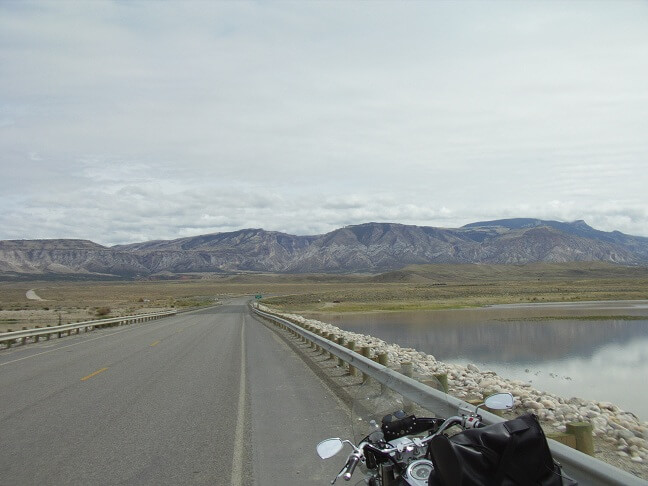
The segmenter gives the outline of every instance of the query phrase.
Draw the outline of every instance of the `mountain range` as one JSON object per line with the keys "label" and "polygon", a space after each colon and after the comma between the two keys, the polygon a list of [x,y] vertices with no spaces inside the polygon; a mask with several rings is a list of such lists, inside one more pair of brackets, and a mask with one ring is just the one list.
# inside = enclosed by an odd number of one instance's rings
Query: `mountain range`
{"label": "mountain range", "polygon": [[596,230],[583,221],[563,222],[523,218],[472,223],[459,228],[443,228],[386,223],[369,223],[344,227],[325,234],[313,236],[298,236],[259,229],[250,229],[169,240],[160,240],[108,247],[85,240],[60,239],[46,240],[0,240],[0,277],[8,279],[23,277],[87,277],[160,277],[192,273],[221,273],[226,274],[247,272],[298,273],[339,273],[362,272],[374,273],[398,269],[411,264],[460,263],[521,264],[540,262],[602,261],[625,265],[648,265],[648,238]]}

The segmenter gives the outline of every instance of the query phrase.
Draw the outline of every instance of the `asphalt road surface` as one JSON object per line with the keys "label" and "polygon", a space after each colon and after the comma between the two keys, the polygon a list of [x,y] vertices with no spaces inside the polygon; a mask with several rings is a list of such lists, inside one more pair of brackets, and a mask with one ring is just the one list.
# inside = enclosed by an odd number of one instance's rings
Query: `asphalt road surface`
{"label": "asphalt road surface", "polygon": [[350,437],[348,412],[322,382],[275,333],[250,315],[243,299],[223,306],[130,326],[111,328],[0,351],[0,485],[113,485],[167,485],[198,484],[221,485],[289,485],[328,484],[342,465],[342,455],[322,462],[315,453],[315,446],[323,437]]}

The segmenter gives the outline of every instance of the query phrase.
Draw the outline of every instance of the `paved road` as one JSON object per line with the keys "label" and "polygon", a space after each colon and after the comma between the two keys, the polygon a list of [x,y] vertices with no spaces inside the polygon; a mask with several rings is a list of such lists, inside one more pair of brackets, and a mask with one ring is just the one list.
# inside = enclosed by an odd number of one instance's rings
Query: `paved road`
{"label": "paved road", "polygon": [[57,484],[147,484],[276,485],[327,484],[341,466],[342,457],[320,462],[313,448],[322,437],[347,436],[348,417],[342,405],[275,333],[250,316],[242,300],[225,306],[136,325],[107,329],[0,351],[0,485]]}

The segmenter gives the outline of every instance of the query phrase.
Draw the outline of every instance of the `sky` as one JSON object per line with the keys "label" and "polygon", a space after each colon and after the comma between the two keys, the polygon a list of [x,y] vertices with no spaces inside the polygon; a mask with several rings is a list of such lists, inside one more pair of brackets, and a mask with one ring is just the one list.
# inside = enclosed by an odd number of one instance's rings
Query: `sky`
{"label": "sky", "polygon": [[0,1],[0,6],[0,239],[79,238],[109,245],[257,228],[300,235],[318,235],[353,223],[384,222],[447,227],[500,218],[527,217],[565,221],[583,220],[598,229],[648,237],[648,1],[549,2],[503,1],[416,2],[342,1],[281,2],[135,1]]}

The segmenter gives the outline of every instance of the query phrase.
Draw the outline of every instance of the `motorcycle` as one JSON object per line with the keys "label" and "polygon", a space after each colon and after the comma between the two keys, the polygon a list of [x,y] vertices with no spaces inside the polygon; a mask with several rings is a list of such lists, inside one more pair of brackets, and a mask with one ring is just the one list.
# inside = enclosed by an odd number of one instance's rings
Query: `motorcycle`
{"label": "motorcycle", "polygon": [[[483,423],[480,410],[483,406],[492,411],[511,410],[515,404],[511,393],[497,393],[489,396],[479,405],[462,407],[448,418],[417,416],[414,412],[429,413],[382,386],[378,394],[374,383],[373,392],[367,391],[365,385],[358,387],[358,396],[354,401],[352,413],[355,442],[338,438],[325,439],[315,447],[320,458],[327,459],[336,455],[348,444],[352,449],[344,465],[331,484],[335,484],[339,477],[349,482],[357,468],[362,470],[362,477],[356,484],[366,484],[370,486],[460,486],[534,484],[545,486],[576,485],[574,481],[563,474],[559,464],[553,461],[543,432],[534,416],[523,416],[510,421],[488,426]],[[448,416],[448,404],[440,404]],[[437,389],[441,389],[440,384],[427,382]],[[379,425],[373,417],[382,417]]]}

